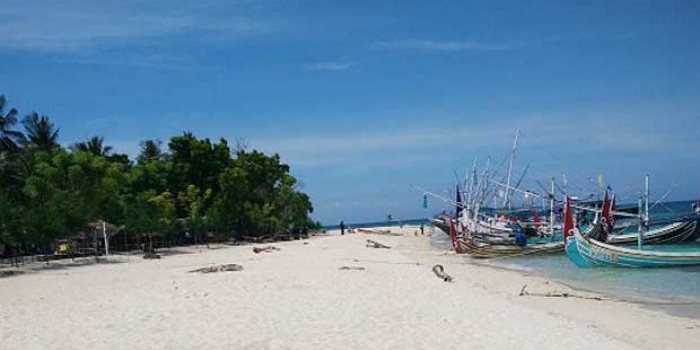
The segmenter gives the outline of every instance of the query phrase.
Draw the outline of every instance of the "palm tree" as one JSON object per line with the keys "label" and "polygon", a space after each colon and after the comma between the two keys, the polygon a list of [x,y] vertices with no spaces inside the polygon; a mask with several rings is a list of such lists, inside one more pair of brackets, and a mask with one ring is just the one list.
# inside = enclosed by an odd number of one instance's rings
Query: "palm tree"
{"label": "palm tree", "polygon": [[21,132],[14,130],[10,129],[17,124],[17,117],[18,111],[14,108],[10,109],[5,115],[4,110],[6,100],[4,95],[0,95],[0,152],[16,150],[18,148],[17,144],[25,137]]}
{"label": "palm tree", "polygon": [[26,134],[25,144],[29,147],[42,151],[50,152],[59,146],[57,140],[60,129],[55,127],[54,125],[47,116],[39,116],[35,111],[34,113],[27,115],[22,122],[25,128]]}
{"label": "palm tree", "polygon": [[108,157],[113,150],[112,146],[104,146],[104,141],[103,137],[94,136],[86,141],[73,144],[70,148],[74,151],[81,151],[88,152],[96,156]]}
{"label": "palm tree", "polygon": [[161,145],[162,147],[162,141],[158,140],[147,140],[140,143],[141,151],[137,158],[139,163],[145,163],[151,160],[159,159],[162,154]]}

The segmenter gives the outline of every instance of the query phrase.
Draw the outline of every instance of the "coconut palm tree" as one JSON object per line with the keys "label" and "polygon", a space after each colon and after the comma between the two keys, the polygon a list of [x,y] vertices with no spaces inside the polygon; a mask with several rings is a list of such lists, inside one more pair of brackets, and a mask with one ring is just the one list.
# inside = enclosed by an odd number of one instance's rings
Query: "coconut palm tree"
{"label": "coconut palm tree", "polygon": [[70,148],[74,151],[81,151],[88,152],[96,156],[108,157],[113,150],[112,146],[104,146],[104,138],[102,137],[94,136],[86,141],[73,144]]}
{"label": "coconut palm tree", "polygon": [[159,159],[162,154],[161,145],[162,147],[162,141],[158,140],[147,140],[140,143],[141,151],[137,158],[139,163],[145,163],[151,160]]}
{"label": "coconut palm tree", "polygon": [[60,145],[57,143],[60,128],[56,128],[47,116],[39,116],[35,111],[25,117],[22,122],[25,128],[26,134],[26,139],[24,142],[26,146],[42,151],[51,152]]}
{"label": "coconut palm tree", "polygon": [[5,115],[4,109],[6,100],[4,95],[0,95],[0,152],[15,150],[18,148],[18,143],[25,137],[20,131],[12,130],[12,129],[17,123],[17,110],[14,108],[10,109]]}

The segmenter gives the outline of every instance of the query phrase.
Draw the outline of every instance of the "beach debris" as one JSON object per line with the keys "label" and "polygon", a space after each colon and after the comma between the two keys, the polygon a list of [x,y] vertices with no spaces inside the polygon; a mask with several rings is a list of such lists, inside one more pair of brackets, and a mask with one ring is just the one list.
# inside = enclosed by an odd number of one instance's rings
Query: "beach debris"
{"label": "beach debris", "polygon": [[521,289],[519,296],[532,296],[547,297],[570,298],[576,298],[583,299],[596,300],[600,301],[604,300],[602,297],[581,295],[564,292],[557,292],[537,293],[533,292],[533,293],[526,291],[527,285],[526,283]]}
{"label": "beach debris", "polygon": [[143,255],[143,259],[161,259],[161,257],[160,255],[153,252],[147,252]]}
{"label": "beach debris", "polygon": [[400,233],[392,233],[390,229],[383,230],[377,229],[371,229],[359,228],[355,230],[359,233],[367,234],[384,235],[398,236],[402,236],[402,234]]}
{"label": "beach debris", "polygon": [[442,265],[438,264],[432,267],[432,271],[436,274],[437,277],[443,279],[443,281],[448,282],[452,282],[453,278],[449,275],[444,272],[444,268]]}
{"label": "beach debris", "polygon": [[390,249],[391,247],[380,243],[369,239],[367,239],[366,247]]}
{"label": "beach debris", "polygon": [[201,273],[211,273],[227,271],[239,271],[243,270],[243,266],[236,264],[222,264],[224,265],[210,266],[201,268],[189,271],[188,272],[192,273],[196,272]]}
{"label": "beach debris", "polygon": [[265,247],[253,247],[253,252],[257,254],[263,252],[267,252],[278,251],[281,249],[271,245],[269,245]]}
{"label": "beach debris", "polygon": [[341,270],[366,270],[365,267],[351,266],[342,266],[338,269]]}

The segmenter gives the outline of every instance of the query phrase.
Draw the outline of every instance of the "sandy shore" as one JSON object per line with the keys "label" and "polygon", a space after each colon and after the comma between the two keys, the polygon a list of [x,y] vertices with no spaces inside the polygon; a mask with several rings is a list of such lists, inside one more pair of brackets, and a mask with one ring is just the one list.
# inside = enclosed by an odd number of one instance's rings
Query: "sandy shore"
{"label": "sandy shore", "polygon": [[[51,269],[38,265],[25,267],[25,274],[0,278],[0,296],[3,307],[0,311],[0,349],[438,349],[696,349],[700,343],[700,319],[682,318],[618,301],[517,296],[523,284],[532,293],[565,292],[583,295],[542,278],[466,263],[464,258],[430,248],[427,236],[414,236],[415,228],[390,228],[404,236],[353,234],[341,236],[336,232],[307,240],[275,243],[279,251],[255,254],[251,246],[218,246],[213,249],[178,248],[159,260],[144,260],[136,256],[111,258],[115,263],[89,264],[53,263]],[[244,271],[201,274],[187,272],[201,267],[230,263],[242,264]],[[455,281],[446,283],[436,277],[431,269],[434,264],[442,264]],[[366,238],[388,245],[391,249],[366,248]],[[363,269],[340,269],[344,266]]]}

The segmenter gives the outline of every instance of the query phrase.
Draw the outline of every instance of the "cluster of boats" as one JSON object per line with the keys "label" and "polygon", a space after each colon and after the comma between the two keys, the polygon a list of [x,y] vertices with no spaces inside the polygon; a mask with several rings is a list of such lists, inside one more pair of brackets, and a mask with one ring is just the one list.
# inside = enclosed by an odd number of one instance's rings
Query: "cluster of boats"
{"label": "cluster of boats", "polygon": [[[696,212],[691,215],[664,222],[652,222],[643,208],[636,213],[615,210],[614,199],[609,199],[607,189],[602,203],[579,203],[566,196],[562,212],[557,214],[551,209],[548,223],[539,220],[538,211],[524,210],[518,212],[511,210],[492,210],[496,216],[476,212],[472,206],[458,204],[457,216],[441,215],[433,219],[433,223],[451,236],[453,249],[458,253],[470,255],[475,258],[487,258],[566,253],[570,260],[579,267],[609,266],[634,267],[700,265],[700,251],[674,250],[668,244],[676,246],[685,242],[692,242],[700,239],[700,213]],[[630,222],[637,223],[636,228],[630,231]],[[551,204],[554,209],[554,197]]]}
{"label": "cluster of boats", "polygon": [[[700,199],[686,215],[664,220],[653,220],[650,216],[648,175],[644,191],[636,207],[617,208],[614,194],[609,187],[604,189],[604,200],[584,202],[565,194],[564,199],[559,201],[555,197],[555,183],[552,179],[551,190],[543,195],[518,189],[520,181],[511,186],[511,171],[519,134],[517,130],[511,156],[507,179],[497,183],[488,173],[488,167],[481,175],[477,174],[475,163],[470,180],[457,187],[455,201],[424,190],[424,195],[435,196],[456,206],[454,215],[444,214],[432,219],[433,224],[451,236],[452,246],[457,253],[470,255],[475,258],[491,258],[546,254],[566,254],[575,265],[581,267],[608,266],[633,267],[652,267],[700,265],[700,245],[689,244],[684,246],[684,242],[694,242],[700,238]],[[542,199],[542,209],[529,208],[513,209],[508,197],[511,192],[519,192]],[[504,195],[503,205],[500,209],[484,208],[488,196],[493,199],[496,185]],[[549,208],[545,208],[545,200],[549,200]]]}

